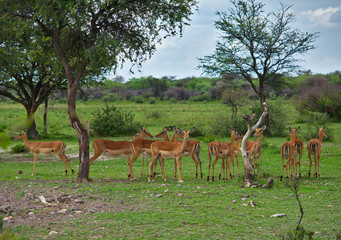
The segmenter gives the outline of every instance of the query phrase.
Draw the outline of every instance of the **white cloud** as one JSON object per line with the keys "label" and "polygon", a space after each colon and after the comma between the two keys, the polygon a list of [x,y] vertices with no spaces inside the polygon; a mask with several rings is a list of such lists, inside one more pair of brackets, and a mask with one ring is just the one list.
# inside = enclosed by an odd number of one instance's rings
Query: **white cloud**
{"label": "white cloud", "polygon": [[302,12],[302,15],[307,18],[310,22],[314,24],[321,25],[324,27],[333,27],[340,23],[341,21],[340,20],[336,21],[334,20],[339,19],[340,19],[339,16],[341,12],[341,6],[337,7],[320,8],[314,11],[310,10]]}

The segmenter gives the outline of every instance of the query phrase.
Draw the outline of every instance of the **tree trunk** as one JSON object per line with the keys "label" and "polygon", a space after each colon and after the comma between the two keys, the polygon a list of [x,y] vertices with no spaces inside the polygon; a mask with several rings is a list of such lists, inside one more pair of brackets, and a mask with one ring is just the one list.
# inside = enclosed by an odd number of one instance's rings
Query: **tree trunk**
{"label": "tree trunk", "polygon": [[27,112],[27,116],[26,123],[28,126],[26,131],[29,138],[30,139],[37,139],[39,136],[38,132],[36,128],[35,116],[34,118],[34,116],[37,109],[36,107],[30,106],[25,106]]}
{"label": "tree trunk", "polygon": [[69,80],[68,95],[68,113],[69,119],[73,128],[74,128],[78,136],[79,144],[79,159],[80,163],[79,166],[79,170],[77,180],[79,182],[89,182],[89,137],[88,133],[84,127],[82,125],[76,113],[76,93],[78,85],[79,84],[72,84]]}
{"label": "tree trunk", "polygon": [[252,122],[255,116],[255,114],[254,113],[251,117],[247,115],[246,115],[242,117],[246,120],[248,127],[248,129],[242,140],[242,142],[241,151],[244,163],[245,173],[244,171],[245,182],[246,186],[251,186],[253,181],[252,178],[253,177],[252,170],[252,166],[249,160],[249,157],[246,150],[246,143],[248,139],[252,134],[259,126],[264,119],[268,113],[268,108],[265,102],[263,102],[262,107],[264,109],[263,113],[257,123],[253,126],[252,127]]}
{"label": "tree trunk", "polygon": [[45,100],[45,104],[44,117],[44,131],[43,129],[44,134],[47,134],[47,117],[48,103],[48,96]]}
{"label": "tree trunk", "polygon": [[[266,136],[269,136],[270,132],[270,116],[268,112],[267,115],[265,117],[265,124],[266,128],[263,133],[265,137]],[[260,104],[263,110],[264,113],[265,109],[263,102],[264,103],[265,103],[265,99],[266,100],[264,92],[263,87],[260,87],[259,94],[260,100]]]}

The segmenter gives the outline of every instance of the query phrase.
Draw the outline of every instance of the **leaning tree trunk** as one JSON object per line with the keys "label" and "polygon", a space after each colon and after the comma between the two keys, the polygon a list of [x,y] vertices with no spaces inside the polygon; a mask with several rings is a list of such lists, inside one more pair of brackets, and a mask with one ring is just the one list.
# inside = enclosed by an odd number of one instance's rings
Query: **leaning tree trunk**
{"label": "leaning tree trunk", "polygon": [[[265,107],[263,103],[265,103],[265,97],[263,84],[260,84],[259,96],[260,98],[260,104],[263,110],[263,112],[265,111]],[[263,134],[265,135],[263,136],[269,136],[270,132],[270,116],[268,112],[267,115],[265,117],[265,123],[266,129],[265,129]]]}
{"label": "leaning tree trunk", "polygon": [[249,160],[249,157],[246,151],[246,143],[248,139],[252,134],[259,126],[264,119],[268,113],[268,108],[265,102],[263,102],[262,106],[264,110],[263,113],[257,123],[253,126],[252,127],[252,122],[255,117],[255,114],[252,114],[252,116],[247,115],[243,116],[247,123],[248,129],[242,140],[242,142],[241,151],[244,162],[244,166],[245,172],[244,171],[245,177],[245,185],[247,186],[251,186],[252,184],[252,176],[253,178],[252,170],[252,166]]}
{"label": "leaning tree trunk", "polygon": [[79,84],[73,84],[73,85],[69,83],[68,94],[68,111],[69,119],[73,128],[74,128],[78,136],[79,144],[79,159],[80,163],[79,166],[79,170],[77,180],[79,182],[89,182],[89,135],[87,131],[83,126],[80,121],[76,113],[76,96],[77,86],[75,86]]}

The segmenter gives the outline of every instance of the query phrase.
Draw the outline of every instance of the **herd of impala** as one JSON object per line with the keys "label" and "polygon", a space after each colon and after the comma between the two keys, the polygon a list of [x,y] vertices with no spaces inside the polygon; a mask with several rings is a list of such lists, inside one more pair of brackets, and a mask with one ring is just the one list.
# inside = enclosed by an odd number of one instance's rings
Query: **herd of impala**
{"label": "herd of impala", "polygon": [[[146,129],[141,127],[140,132],[134,135],[133,141],[114,141],[102,139],[96,139],[92,143],[94,154],[89,161],[89,167],[99,157],[105,152],[114,157],[126,156],[129,169],[129,178],[131,181],[135,180],[132,165],[139,156],[142,155],[142,164],[141,177],[143,174],[144,157],[152,157],[148,167],[148,181],[154,181],[156,164],[159,162],[163,180],[166,181],[164,170],[164,158],[175,158],[175,163],[174,178],[176,178],[177,170],[179,182],[183,182],[181,172],[181,162],[183,156],[191,156],[195,164],[196,170],[195,178],[198,178],[198,164],[200,168],[200,177],[203,177],[200,155],[201,146],[199,141],[189,139],[189,135],[195,128],[183,132],[180,128],[170,127],[166,127],[154,137],[159,138],[163,138],[163,141],[159,140],[151,140],[152,136]],[[207,181],[210,181],[211,158],[214,157],[214,161],[212,165],[212,181],[214,181],[214,175],[215,165],[220,157],[222,160],[221,171],[219,175],[219,180],[223,174],[223,180],[228,180],[227,169],[231,178],[234,178],[234,158],[236,158],[239,174],[239,162],[238,160],[242,135],[235,129],[230,131],[231,135],[231,142],[223,142],[213,141],[208,144],[208,155],[209,161]],[[284,166],[286,169],[287,178],[292,175],[297,176],[297,165],[299,168],[299,177],[301,177],[301,161],[303,146],[303,142],[297,137],[300,127],[293,129],[289,127],[290,137],[290,141],[285,143],[281,146],[282,168],[281,181],[283,177]],[[37,158],[39,153],[50,154],[54,152],[64,162],[65,168],[65,176],[67,173],[67,162],[74,174],[70,161],[65,154],[66,143],[59,141],[40,142],[40,141],[30,142],[26,134],[26,130],[24,130],[15,137],[15,140],[22,139],[25,145],[34,156],[34,164],[32,176],[34,175],[36,166]],[[316,178],[320,176],[319,166],[320,156],[322,149],[322,138],[327,137],[325,127],[318,128],[319,139],[312,139],[308,142],[307,147],[310,164],[308,176],[310,176],[312,162],[311,155],[314,157],[315,168],[314,175]],[[257,141],[246,141],[246,147],[247,155],[253,166],[254,172],[259,171],[259,161],[262,151],[262,134],[265,129],[265,125],[263,128],[257,128],[254,134],[257,138]],[[168,131],[174,131],[172,139],[169,139]],[[232,174],[230,167],[232,163]],[[299,159],[297,160],[297,154]]]}

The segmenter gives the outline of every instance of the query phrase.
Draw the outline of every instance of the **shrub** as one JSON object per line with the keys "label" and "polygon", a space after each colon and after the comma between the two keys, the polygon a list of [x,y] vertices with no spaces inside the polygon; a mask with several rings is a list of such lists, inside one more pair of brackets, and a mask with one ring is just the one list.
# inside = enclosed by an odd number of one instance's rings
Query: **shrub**
{"label": "shrub", "polygon": [[326,113],[331,118],[337,120],[341,120],[341,87],[322,80],[318,82],[320,84],[316,84],[312,79],[307,86],[303,84],[304,90],[299,91],[300,95],[295,105],[297,110],[303,115],[308,114],[306,113],[313,112]]}
{"label": "shrub", "polygon": [[146,114],[146,118],[151,119],[161,119],[159,118],[163,117],[163,113],[159,111],[150,111],[152,112],[147,112]]}
{"label": "shrub", "polygon": [[12,148],[11,146],[11,151],[9,152],[14,153],[21,153],[28,152],[28,149],[22,144],[18,144],[14,145]]}
{"label": "shrub", "polygon": [[130,98],[130,101],[132,101],[136,103],[144,103],[145,99],[141,96],[134,96]]}
{"label": "shrub", "polygon": [[211,123],[209,130],[209,134],[223,137],[230,136],[229,129],[233,129],[235,128],[242,134],[243,134],[247,131],[247,127],[246,122],[241,116],[231,119],[231,117],[226,113],[223,114],[219,113],[219,114],[215,116]]}
{"label": "shrub", "polygon": [[105,102],[115,102],[120,100],[120,98],[117,94],[113,93],[110,93],[108,94],[101,99]]}
{"label": "shrub", "polygon": [[117,108],[118,107],[112,106],[106,105],[106,106],[98,110],[92,114],[93,116],[91,123],[93,130],[102,136],[130,135],[136,133],[139,129],[140,124],[134,121],[134,115],[129,112],[124,112]]}

